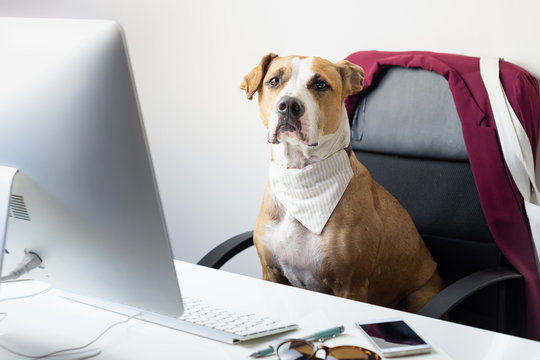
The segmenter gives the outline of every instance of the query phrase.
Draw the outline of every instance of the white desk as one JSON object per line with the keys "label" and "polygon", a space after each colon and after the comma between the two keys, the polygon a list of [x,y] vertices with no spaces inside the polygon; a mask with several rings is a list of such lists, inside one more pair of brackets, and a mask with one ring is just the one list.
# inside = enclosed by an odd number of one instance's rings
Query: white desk
{"label": "white desk", "polygon": [[[183,296],[195,296],[211,303],[241,311],[259,313],[296,321],[302,329],[288,334],[300,336],[337,325],[345,325],[345,334],[324,343],[331,346],[348,344],[371,348],[368,341],[354,326],[354,321],[397,316],[403,317],[424,337],[437,348],[435,354],[404,358],[408,360],[463,359],[488,360],[507,359],[540,359],[540,343],[495,333],[339,298],[316,293],[177,261],[176,264]],[[32,354],[41,354],[87,343],[112,323],[122,320],[123,316],[64,299],[55,289],[43,295],[21,300],[0,302],[0,311],[8,314],[5,320],[0,323],[0,343],[14,350]],[[259,340],[237,345],[228,345],[156,325],[133,319],[129,322],[114,328],[90,348],[102,349],[98,359],[247,359],[249,354],[264,346],[268,340]],[[24,282],[23,283],[0,285],[0,299],[33,292],[45,287],[44,283]],[[22,359],[0,349],[0,360]]]}

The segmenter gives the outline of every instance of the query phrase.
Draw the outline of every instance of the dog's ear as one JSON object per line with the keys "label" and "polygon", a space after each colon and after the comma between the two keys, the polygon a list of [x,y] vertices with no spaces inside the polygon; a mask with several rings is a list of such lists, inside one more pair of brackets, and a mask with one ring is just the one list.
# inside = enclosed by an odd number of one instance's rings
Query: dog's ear
{"label": "dog's ear", "polygon": [[258,65],[254,68],[246,75],[244,77],[240,85],[240,89],[245,91],[249,100],[252,100],[253,95],[259,88],[265,75],[269,65],[272,60],[278,56],[277,54],[269,53],[263,57]]}
{"label": "dog's ear", "polygon": [[343,88],[343,97],[355,94],[359,92],[363,89],[364,81],[364,71],[361,67],[346,60],[342,60],[335,64],[342,78]]}

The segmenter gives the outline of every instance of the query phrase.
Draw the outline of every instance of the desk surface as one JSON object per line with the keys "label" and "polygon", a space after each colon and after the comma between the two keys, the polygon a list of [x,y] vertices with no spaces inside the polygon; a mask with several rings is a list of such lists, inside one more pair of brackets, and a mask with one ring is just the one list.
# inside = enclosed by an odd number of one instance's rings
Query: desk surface
{"label": "desk surface", "polygon": [[[329,346],[342,345],[357,345],[371,348],[369,342],[354,326],[355,321],[401,316],[428,341],[435,346],[436,352],[432,354],[405,358],[409,360],[462,359],[491,360],[503,359],[540,360],[540,342],[505,335],[330,296],[272,283],[244,276],[202,267],[184,262],[175,261],[183,296],[193,296],[222,307],[244,312],[253,312],[294,321],[300,325],[300,329],[288,335],[301,336],[326,328],[338,325],[345,325],[345,334],[324,343]],[[0,344],[15,350],[32,354],[42,354],[87,343],[111,324],[126,318],[117,314],[68,300],[63,298],[56,289],[45,294],[30,298],[0,302],[0,311],[8,314],[0,324]],[[247,359],[249,354],[262,347],[275,336],[238,345],[228,345],[157,325],[133,319],[127,323],[115,327],[90,348],[100,350],[99,359]],[[0,289],[0,299],[34,292],[47,286],[38,282],[23,282],[2,285]],[[0,359],[22,359],[0,349]]]}

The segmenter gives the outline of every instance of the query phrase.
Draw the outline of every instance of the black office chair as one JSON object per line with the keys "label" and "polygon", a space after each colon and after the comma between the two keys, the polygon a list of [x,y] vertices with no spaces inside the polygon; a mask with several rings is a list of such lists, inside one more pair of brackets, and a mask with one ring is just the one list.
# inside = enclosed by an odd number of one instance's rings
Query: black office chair
{"label": "black office chair", "polygon": [[[509,263],[496,245],[483,215],[461,130],[461,125],[447,81],[440,75],[426,70],[392,67],[385,70],[375,86],[363,95],[354,113],[351,129],[352,145],[357,157],[370,171],[374,179],[391,192],[409,212],[419,231],[439,266],[439,272],[448,287],[421,309],[418,314],[438,318],[448,314],[450,321],[519,336],[526,336],[525,295],[523,277]],[[200,265],[218,268],[239,252],[253,244],[252,232],[247,232],[224,242],[199,261]]]}

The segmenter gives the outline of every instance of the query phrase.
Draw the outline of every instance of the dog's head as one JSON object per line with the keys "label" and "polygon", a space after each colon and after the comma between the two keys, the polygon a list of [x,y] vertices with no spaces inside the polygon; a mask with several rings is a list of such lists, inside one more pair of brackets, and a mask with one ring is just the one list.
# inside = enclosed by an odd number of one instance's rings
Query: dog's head
{"label": "dog's head", "polygon": [[364,72],[362,68],[345,60],[334,63],[318,57],[304,57],[294,56],[280,57],[274,54],[268,54],[243,78],[240,88],[246,92],[248,99],[252,100],[253,94],[257,91],[261,118],[268,130],[268,141],[273,144],[284,142],[303,145],[309,147],[317,147],[322,136],[332,134],[337,131],[342,120],[343,102],[346,97],[363,90]]}

